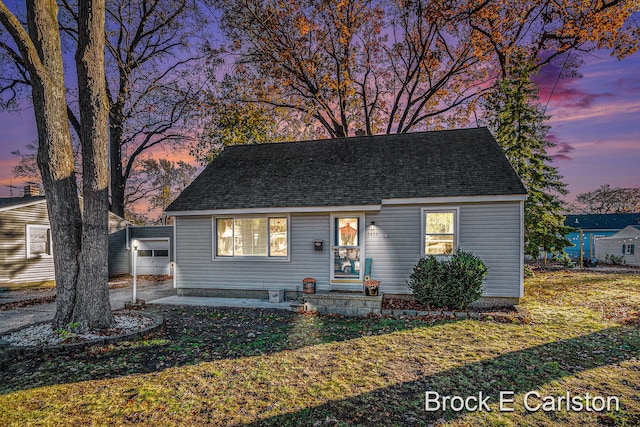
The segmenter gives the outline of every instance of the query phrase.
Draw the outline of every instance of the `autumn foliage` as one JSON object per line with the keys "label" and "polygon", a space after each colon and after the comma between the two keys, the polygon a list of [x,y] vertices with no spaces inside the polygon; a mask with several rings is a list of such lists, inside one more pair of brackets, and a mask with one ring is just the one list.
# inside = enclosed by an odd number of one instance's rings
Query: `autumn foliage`
{"label": "autumn foliage", "polygon": [[597,48],[607,48],[620,58],[638,49],[638,27],[630,14],[640,8],[636,1],[571,1],[478,0],[456,1],[394,0],[342,0],[333,2],[321,0],[212,0],[221,13],[221,27],[228,41],[223,50],[233,54],[238,83],[243,89],[237,100],[296,112],[321,134],[340,138],[361,129],[367,134],[396,133],[453,127],[467,124],[476,107],[476,102],[493,84],[497,76],[505,77],[519,52],[527,52],[526,64],[531,74],[560,57],[565,61],[564,74],[576,72],[580,63],[580,53]]}

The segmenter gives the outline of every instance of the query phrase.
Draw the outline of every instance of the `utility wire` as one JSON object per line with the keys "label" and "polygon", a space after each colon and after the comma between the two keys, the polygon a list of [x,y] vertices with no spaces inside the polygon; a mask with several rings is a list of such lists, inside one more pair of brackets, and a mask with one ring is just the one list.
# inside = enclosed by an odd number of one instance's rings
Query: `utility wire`
{"label": "utility wire", "polygon": [[567,57],[566,57],[564,62],[553,86],[551,92],[543,110],[543,114],[546,113],[546,110],[554,93],[554,92],[563,72],[568,62],[571,53],[572,47],[568,52]]}

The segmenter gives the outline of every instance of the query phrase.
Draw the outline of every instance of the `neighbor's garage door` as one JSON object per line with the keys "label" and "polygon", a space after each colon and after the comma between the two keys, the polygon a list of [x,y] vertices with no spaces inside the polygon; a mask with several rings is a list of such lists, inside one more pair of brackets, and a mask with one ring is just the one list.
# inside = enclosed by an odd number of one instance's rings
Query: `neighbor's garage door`
{"label": "neighbor's garage door", "polygon": [[169,241],[166,239],[139,239],[139,245],[136,269],[138,275],[170,275]]}

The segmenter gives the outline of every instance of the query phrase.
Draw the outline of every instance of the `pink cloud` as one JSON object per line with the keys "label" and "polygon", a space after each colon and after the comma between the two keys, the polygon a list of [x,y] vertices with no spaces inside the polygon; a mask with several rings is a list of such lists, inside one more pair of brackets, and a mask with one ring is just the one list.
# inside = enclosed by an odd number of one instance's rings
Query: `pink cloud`
{"label": "pink cloud", "polygon": [[607,92],[594,93],[578,86],[579,79],[565,77],[557,78],[561,70],[552,63],[542,69],[533,79],[539,88],[539,94],[540,102],[545,104],[549,101],[556,108],[560,107],[569,108],[591,108],[599,100],[613,97],[613,93]]}
{"label": "pink cloud", "polygon": [[592,120],[597,119],[609,123],[613,123],[620,120],[621,116],[626,115],[634,115],[640,113],[640,100],[613,99],[609,102],[601,102],[588,108],[582,108],[574,106],[555,106],[550,110],[551,116],[550,123],[569,122],[574,122],[584,120]]}

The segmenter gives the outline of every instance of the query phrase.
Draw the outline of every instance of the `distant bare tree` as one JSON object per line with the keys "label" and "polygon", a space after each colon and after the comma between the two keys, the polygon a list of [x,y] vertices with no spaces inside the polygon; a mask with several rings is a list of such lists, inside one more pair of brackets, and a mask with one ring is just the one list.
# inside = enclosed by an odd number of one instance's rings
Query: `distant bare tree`
{"label": "distant bare tree", "polygon": [[[42,180],[37,163],[37,157],[38,145],[37,140],[25,146],[24,151],[18,150],[12,151],[11,154],[19,158],[19,161],[12,169],[13,176],[17,178],[22,178],[28,181],[42,186]],[[82,165],[80,142],[76,136],[74,139],[74,134],[71,134],[72,142],[72,147],[76,174],[78,178],[82,176],[81,164]],[[79,179],[78,183],[80,185]]]}
{"label": "distant bare tree", "polygon": [[596,213],[600,214],[613,213],[635,213],[640,212],[640,188],[623,188],[617,187],[613,188],[606,184],[592,191],[579,194],[576,198],[578,204],[577,209],[584,213]]}
{"label": "distant bare tree", "polygon": [[140,200],[145,199],[148,203],[149,212],[158,208],[161,211],[158,220],[161,224],[167,224],[167,218],[164,212],[168,205],[192,182],[196,175],[196,168],[182,161],[175,162],[165,159],[158,160],[150,158],[142,162],[141,171],[132,179],[132,183],[136,188],[136,193]]}

